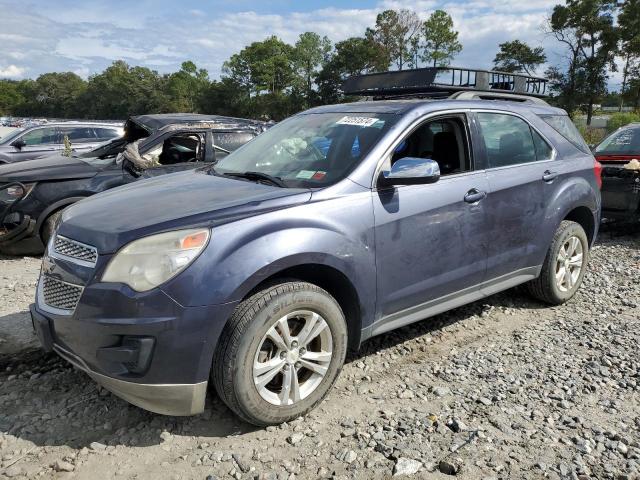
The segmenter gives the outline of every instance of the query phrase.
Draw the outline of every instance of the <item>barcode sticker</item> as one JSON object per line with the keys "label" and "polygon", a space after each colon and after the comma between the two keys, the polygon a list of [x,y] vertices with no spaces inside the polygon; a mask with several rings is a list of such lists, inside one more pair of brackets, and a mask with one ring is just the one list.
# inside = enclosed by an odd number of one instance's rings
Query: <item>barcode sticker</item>
{"label": "barcode sticker", "polygon": [[336,124],[343,125],[349,125],[356,126],[369,127],[375,124],[379,120],[378,118],[364,117],[346,116],[336,122]]}

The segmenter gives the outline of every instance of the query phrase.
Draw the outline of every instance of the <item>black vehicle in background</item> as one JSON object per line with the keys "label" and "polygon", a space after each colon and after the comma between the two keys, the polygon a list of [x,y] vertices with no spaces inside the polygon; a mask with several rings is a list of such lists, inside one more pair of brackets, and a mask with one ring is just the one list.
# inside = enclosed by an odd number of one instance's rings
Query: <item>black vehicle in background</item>
{"label": "black vehicle in background", "polygon": [[[0,165],[0,252],[8,254],[38,254],[42,252],[51,235],[58,218],[65,207],[94,194],[142,179],[210,165],[247,142],[266,129],[268,125],[263,122],[222,116],[191,114],[160,114],[131,117],[126,123],[123,136],[87,152],[66,156],[59,154],[7,165]],[[162,199],[157,200],[160,209]]]}
{"label": "black vehicle in background", "polygon": [[602,164],[602,216],[607,219],[631,221],[640,221],[640,123],[635,123],[620,128],[607,137],[598,145],[594,149],[595,158]]}
{"label": "black vehicle in background", "polygon": [[65,150],[64,137],[68,139],[74,152],[86,152],[107,141],[122,137],[123,133],[122,123],[70,122],[52,122],[41,125],[35,125],[18,129],[0,138],[0,164],[29,160]]}

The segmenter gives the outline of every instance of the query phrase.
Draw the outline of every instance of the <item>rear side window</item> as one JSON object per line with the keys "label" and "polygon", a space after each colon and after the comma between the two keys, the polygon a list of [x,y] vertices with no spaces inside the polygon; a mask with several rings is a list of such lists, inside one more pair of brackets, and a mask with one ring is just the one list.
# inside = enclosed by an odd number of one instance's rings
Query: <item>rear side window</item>
{"label": "rear side window", "polygon": [[576,127],[569,117],[565,115],[540,115],[541,118],[552,127],[566,139],[583,152],[590,154],[591,151]]}
{"label": "rear side window", "polygon": [[[213,133],[213,142],[216,147],[232,152],[254,138],[254,134],[249,132],[221,132],[217,133]],[[226,156],[227,154],[221,150],[216,148],[215,151],[215,155],[218,160]]]}
{"label": "rear side window", "polygon": [[66,136],[72,144],[83,143],[89,143],[97,141],[94,133],[93,128],[85,127],[64,127],[60,129],[60,130],[63,137]]}
{"label": "rear side window", "polygon": [[477,117],[482,136],[484,140],[489,168],[493,168],[532,162],[537,160],[536,148],[530,127],[524,120],[511,115],[496,113],[478,113]]}
{"label": "rear side window", "polygon": [[105,141],[119,137],[120,135],[118,131],[114,129],[106,128],[93,128],[94,133],[96,138],[96,141],[100,142]]}
{"label": "rear side window", "polygon": [[547,160],[551,159],[553,154],[553,150],[551,146],[534,130],[532,130],[532,133],[536,152],[537,160]]}

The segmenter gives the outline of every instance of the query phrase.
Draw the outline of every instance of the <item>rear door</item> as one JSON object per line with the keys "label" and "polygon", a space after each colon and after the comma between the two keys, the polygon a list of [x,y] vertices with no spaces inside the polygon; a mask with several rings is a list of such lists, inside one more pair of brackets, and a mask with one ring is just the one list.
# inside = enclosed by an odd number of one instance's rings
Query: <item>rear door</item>
{"label": "rear door", "polygon": [[553,167],[555,152],[548,141],[522,117],[508,112],[479,111],[474,113],[476,129],[478,153],[486,169],[490,192],[484,202],[488,212],[486,230],[492,232],[488,250],[487,274],[484,281],[490,282],[501,279],[507,281],[512,278],[532,276],[542,253],[550,246],[537,235],[545,221],[547,185],[553,184],[558,174]]}

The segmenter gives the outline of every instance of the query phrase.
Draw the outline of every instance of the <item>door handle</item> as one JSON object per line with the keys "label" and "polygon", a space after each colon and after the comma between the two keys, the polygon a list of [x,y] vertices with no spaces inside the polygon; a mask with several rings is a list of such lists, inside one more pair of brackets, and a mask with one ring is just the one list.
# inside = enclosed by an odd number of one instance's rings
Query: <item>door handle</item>
{"label": "door handle", "polygon": [[470,190],[466,193],[464,197],[464,201],[468,203],[475,203],[480,201],[486,197],[487,193],[484,191],[478,191],[480,190],[474,188]]}
{"label": "door handle", "polygon": [[549,170],[547,170],[543,173],[542,180],[546,182],[551,182],[558,176],[558,172],[553,172]]}

